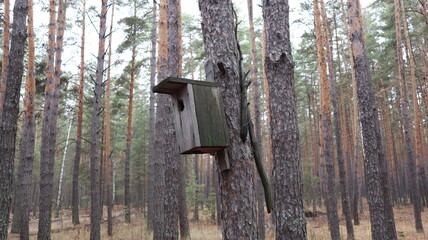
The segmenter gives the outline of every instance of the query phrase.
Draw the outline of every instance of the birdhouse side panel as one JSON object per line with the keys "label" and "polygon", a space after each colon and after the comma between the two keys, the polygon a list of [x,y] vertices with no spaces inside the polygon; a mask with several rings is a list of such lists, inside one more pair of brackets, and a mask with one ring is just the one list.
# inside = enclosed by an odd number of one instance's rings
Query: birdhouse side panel
{"label": "birdhouse side panel", "polygon": [[218,147],[223,148],[227,147],[229,142],[228,139],[226,124],[225,115],[218,88],[209,87],[197,85],[193,85],[193,89],[195,104],[196,114],[196,118],[198,122],[200,142],[202,147]]}
{"label": "birdhouse side panel", "polygon": [[197,120],[196,119],[193,90],[191,85],[189,84],[177,91],[172,95],[174,121],[180,153],[187,151],[201,145],[198,129],[199,129]]}

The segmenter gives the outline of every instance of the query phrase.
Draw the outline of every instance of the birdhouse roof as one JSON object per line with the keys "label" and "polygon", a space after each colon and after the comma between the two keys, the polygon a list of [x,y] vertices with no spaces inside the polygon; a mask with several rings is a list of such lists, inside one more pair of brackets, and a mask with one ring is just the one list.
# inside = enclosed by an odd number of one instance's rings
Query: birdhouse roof
{"label": "birdhouse roof", "polygon": [[193,80],[182,78],[172,77],[168,77],[162,81],[157,85],[153,88],[153,92],[158,93],[168,94],[172,94],[181,88],[187,85],[188,84],[204,86],[211,87],[217,87],[221,85],[219,83],[203,81]]}

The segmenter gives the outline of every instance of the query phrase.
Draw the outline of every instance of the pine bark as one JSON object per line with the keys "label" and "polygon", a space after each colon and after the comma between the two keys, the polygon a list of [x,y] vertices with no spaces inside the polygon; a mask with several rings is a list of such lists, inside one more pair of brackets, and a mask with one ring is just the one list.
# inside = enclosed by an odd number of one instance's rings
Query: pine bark
{"label": "pine bark", "polygon": [[276,239],[306,239],[307,235],[304,215],[302,193],[303,190],[299,148],[299,134],[297,121],[296,104],[296,100],[294,86],[294,65],[292,57],[291,49],[289,25],[289,4],[287,0],[274,2],[263,0],[263,17],[265,22],[266,40],[266,53],[264,59],[264,65],[267,77],[269,93],[269,104],[270,125],[273,165],[274,199],[275,205],[274,209],[276,229]]}
{"label": "pine bark", "polygon": [[83,108],[84,86],[85,58],[85,44],[86,4],[86,0],[83,0],[82,7],[82,28],[80,58],[79,81],[79,91],[77,124],[76,137],[76,147],[74,161],[73,166],[72,201],[72,224],[79,224],[79,173],[81,154],[82,137],[83,121]]}
{"label": "pine bark", "polygon": [[[334,239],[340,239],[339,224],[339,220],[337,212],[337,203],[335,191],[335,173],[334,166],[333,145],[331,124],[330,101],[330,89],[326,66],[326,54],[324,48],[326,45],[327,39],[322,36],[322,24],[319,3],[321,3],[321,8],[322,10],[323,1],[314,0],[315,29],[316,33],[318,70],[320,76],[321,102],[321,122],[324,140],[323,151],[325,162],[327,178],[327,193],[326,200],[327,214],[331,238]],[[333,78],[332,74],[330,78]]]}
{"label": "pine bark", "polygon": [[115,0],[113,0],[111,7],[112,11],[111,16],[109,39],[108,65],[105,98],[105,122],[106,120],[105,129],[105,143],[106,175],[106,194],[107,216],[107,232],[108,236],[113,236],[113,218],[112,214],[113,206],[113,201],[112,181],[113,177],[112,164],[112,160],[111,156],[112,152],[111,147],[111,128],[110,124],[111,120],[111,106],[110,102],[111,90],[111,70],[112,46],[112,42],[114,18]]}
{"label": "pine bark", "polygon": [[234,12],[231,0],[221,1],[207,1],[199,0],[199,6],[202,17],[202,27],[207,64],[212,66],[214,81],[220,83],[220,88],[221,96],[225,105],[224,107],[230,142],[229,147],[225,151],[225,155],[229,159],[231,166],[230,170],[220,172],[221,213],[222,229],[223,239],[257,239],[255,201],[254,185],[253,180],[254,158],[251,151],[249,141],[245,142],[240,138],[241,126],[240,122],[241,114],[241,94],[242,92],[240,78],[241,67],[239,61],[237,41],[235,37],[235,33]]}
{"label": "pine bark", "polygon": [[[43,119],[41,152],[40,175],[39,223],[38,240],[50,239],[53,190],[55,153],[57,127],[57,119],[59,96],[61,54],[62,50],[62,36],[59,34],[64,30],[65,16],[64,1],[59,1],[58,18],[55,22],[56,5],[54,1],[50,1],[50,13],[48,43],[48,65],[46,75],[45,100],[44,114]],[[57,35],[55,32],[55,27],[57,23]],[[64,21],[60,22],[62,18]]]}
{"label": "pine bark", "polygon": [[5,82],[6,84],[7,70],[9,61],[10,41],[10,1],[8,0],[4,0],[3,5],[4,3],[4,12],[3,19],[4,23],[3,28],[3,44],[2,48],[3,52],[2,61],[2,70],[1,74],[0,91],[0,123],[2,120],[1,111],[2,111],[4,104],[5,86],[6,88]]}
{"label": "pine bark", "polygon": [[419,184],[417,172],[416,167],[414,149],[414,143],[412,139],[409,118],[408,113],[408,109],[407,88],[406,84],[404,68],[402,47],[401,24],[401,20],[400,5],[399,0],[394,0],[395,16],[396,42],[397,59],[398,69],[398,75],[400,86],[400,105],[403,128],[404,133],[407,158],[408,165],[409,183],[413,188],[410,192],[413,202],[415,225],[417,232],[423,232],[423,228],[421,216],[421,204],[420,197]]}
{"label": "pine bark", "polygon": [[[150,91],[149,102],[149,140],[148,163],[148,173],[152,173],[155,172],[154,166],[155,158],[155,150],[154,146],[155,142],[155,133],[156,135],[155,122],[156,117],[155,114],[155,103],[156,99],[153,91]],[[156,79],[156,56],[157,34],[157,4],[156,0],[153,0],[152,13],[151,44],[150,72],[150,89],[153,89]],[[154,200],[155,190],[154,188],[155,184],[155,180],[153,177],[149,177],[148,182],[148,201],[147,224],[147,228],[152,231],[154,227],[153,223],[154,219]]]}
{"label": "pine bark", "polygon": [[102,0],[101,7],[99,33],[99,40],[96,75],[94,91],[93,106],[91,125],[91,143],[90,154],[91,176],[91,227],[90,240],[99,240],[100,238],[101,204],[100,183],[100,170],[99,139],[100,141],[99,131],[101,126],[100,121],[101,115],[102,101],[104,64],[105,52],[106,29],[107,13],[107,0]]}
{"label": "pine bark", "polygon": [[[27,34],[26,22],[27,18],[28,1],[24,0],[16,0],[13,11],[13,28],[11,34],[10,52],[8,58],[9,63],[6,70],[3,69],[2,74],[5,74],[5,78],[3,79],[4,93],[2,100],[4,104],[0,113],[1,117],[0,128],[0,151],[1,155],[0,164],[0,187],[1,191],[0,202],[0,239],[7,239],[8,226],[11,207],[11,201],[13,181],[14,169],[15,147],[17,131],[17,123],[19,115],[19,104],[20,90],[24,68],[24,57]],[[8,41],[7,37],[3,41]],[[21,210],[21,215],[25,212]],[[24,181],[28,179],[21,179]]]}
{"label": "pine bark", "polygon": [[390,198],[388,190],[388,181],[386,172],[384,171],[386,163],[385,155],[381,140],[380,127],[374,92],[371,83],[371,78],[369,66],[365,50],[361,14],[358,0],[348,0],[348,19],[350,27],[350,31],[349,38],[351,42],[351,46],[353,61],[353,66],[357,83],[358,100],[358,104],[362,129],[364,152],[365,153],[364,164],[366,190],[370,213],[372,239],[397,239],[392,209],[392,206],[386,202]]}

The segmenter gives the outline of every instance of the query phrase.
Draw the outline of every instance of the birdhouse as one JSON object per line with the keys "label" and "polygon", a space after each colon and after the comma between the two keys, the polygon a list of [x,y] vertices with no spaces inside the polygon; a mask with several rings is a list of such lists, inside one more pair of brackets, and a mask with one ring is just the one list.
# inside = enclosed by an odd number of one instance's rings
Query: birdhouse
{"label": "birdhouse", "polygon": [[179,150],[181,154],[192,154],[213,153],[220,152],[228,146],[229,142],[223,105],[219,90],[219,84],[212,82],[191,80],[182,78],[168,77],[153,88],[153,92],[157,93],[168,94],[172,96],[173,114]]}

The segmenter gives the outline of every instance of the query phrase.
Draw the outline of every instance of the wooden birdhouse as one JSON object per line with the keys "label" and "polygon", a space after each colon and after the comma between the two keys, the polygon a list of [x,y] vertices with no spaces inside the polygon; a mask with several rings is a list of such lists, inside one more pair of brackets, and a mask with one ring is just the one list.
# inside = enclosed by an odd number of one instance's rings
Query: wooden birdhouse
{"label": "wooden birdhouse", "polygon": [[153,92],[157,93],[168,94],[172,96],[173,110],[173,114],[180,154],[192,154],[213,153],[220,152],[228,146],[229,142],[223,105],[218,88],[219,84],[214,82],[200,81],[172,77],[168,77],[153,88]]}

